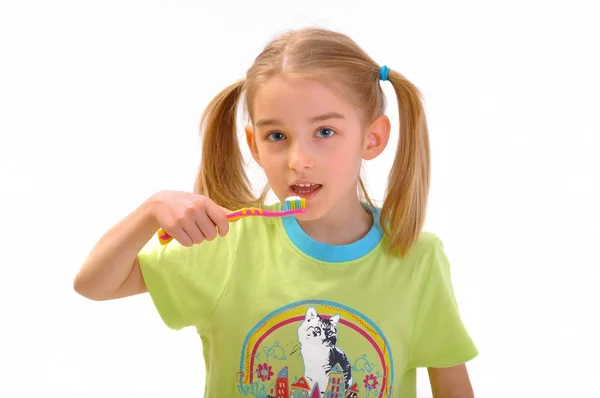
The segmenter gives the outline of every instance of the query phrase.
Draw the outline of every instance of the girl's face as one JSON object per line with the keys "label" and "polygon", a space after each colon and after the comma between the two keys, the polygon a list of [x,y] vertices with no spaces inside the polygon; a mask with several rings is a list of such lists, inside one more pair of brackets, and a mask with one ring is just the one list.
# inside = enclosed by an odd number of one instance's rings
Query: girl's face
{"label": "girl's face", "polygon": [[[246,127],[247,140],[255,160],[261,165],[275,194],[281,202],[291,195],[306,198],[307,212],[297,218],[306,220],[320,218],[329,212],[333,206],[340,209],[351,208],[357,201],[357,186],[362,158],[373,158],[382,151],[387,141],[387,134],[382,146],[381,137],[374,137],[377,133],[366,134],[360,113],[334,91],[316,81],[304,80],[291,81],[275,77],[262,84],[256,94],[253,107],[253,126]],[[389,135],[389,120],[383,116],[387,124],[387,130]]]}

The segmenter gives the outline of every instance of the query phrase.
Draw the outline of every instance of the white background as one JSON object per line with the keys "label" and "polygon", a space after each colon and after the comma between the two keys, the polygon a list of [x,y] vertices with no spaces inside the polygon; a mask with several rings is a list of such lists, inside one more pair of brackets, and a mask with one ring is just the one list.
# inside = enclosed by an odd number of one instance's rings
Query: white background
{"label": "white background", "polygon": [[[93,245],[107,229],[158,189],[192,189],[199,153],[198,120],[205,105],[221,89],[243,75],[262,47],[275,33],[294,27],[317,25],[347,32],[380,63],[402,72],[424,92],[433,157],[432,188],[426,228],[442,238],[453,267],[453,279],[464,320],[482,354],[468,366],[477,397],[600,397],[599,335],[600,159],[598,12],[594,1],[418,1],[390,2],[340,1],[229,1],[218,4],[198,1],[14,1],[3,1],[0,10],[0,246],[0,317],[0,397],[201,397],[205,386],[200,341],[192,328],[175,333],[162,324],[148,295],[98,304],[77,295],[72,288],[73,277]],[[396,136],[382,157],[367,165],[371,193],[381,200],[386,175],[379,173],[391,164]],[[431,397],[425,370],[419,373],[419,397]],[[396,118],[396,101],[389,84],[382,83],[390,101],[389,116]]]}

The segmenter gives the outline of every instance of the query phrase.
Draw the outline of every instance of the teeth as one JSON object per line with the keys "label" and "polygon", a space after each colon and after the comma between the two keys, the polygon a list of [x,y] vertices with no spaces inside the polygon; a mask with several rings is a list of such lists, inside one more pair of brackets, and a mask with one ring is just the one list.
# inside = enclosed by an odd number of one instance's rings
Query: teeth
{"label": "teeth", "polygon": [[291,187],[296,193],[301,194],[307,194],[312,192],[316,190],[317,187],[320,187],[320,184],[308,183],[299,183],[301,184],[296,184]]}

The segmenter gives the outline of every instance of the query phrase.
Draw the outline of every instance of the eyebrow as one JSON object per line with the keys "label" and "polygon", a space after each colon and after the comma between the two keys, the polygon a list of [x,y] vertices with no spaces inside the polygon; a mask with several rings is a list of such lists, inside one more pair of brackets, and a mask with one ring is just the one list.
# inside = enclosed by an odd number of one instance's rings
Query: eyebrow
{"label": "eyebrow", "polygon": [[[325,114],[314,117],[310,119],[310,123],[320,122],[325,121],[331,119],[345,119],[344,115],[336,112],[330,112]],[[260,119],[255,123],[255,127],[275,126],[276,125],[280,126],[283,125],[283,122],[277,119]]]}

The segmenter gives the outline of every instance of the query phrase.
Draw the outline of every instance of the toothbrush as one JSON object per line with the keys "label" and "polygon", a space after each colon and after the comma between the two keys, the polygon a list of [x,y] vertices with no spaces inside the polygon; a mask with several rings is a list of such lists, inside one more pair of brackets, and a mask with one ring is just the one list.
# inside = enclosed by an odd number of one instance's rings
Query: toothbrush
{"label": "toothbrush", "polygon": [[[261,208],[247,207],[227,214],[228,222],[234,222],[242,218],[253,216],[270,217],[283,217],[306,212],[306,199],[295,196],[288,197],[282,205],[280,211],[275,211],[265,210]],[[158,238],[161,244],[164,245],[170,242],[173,238],[161,228],[158,232]]]}

